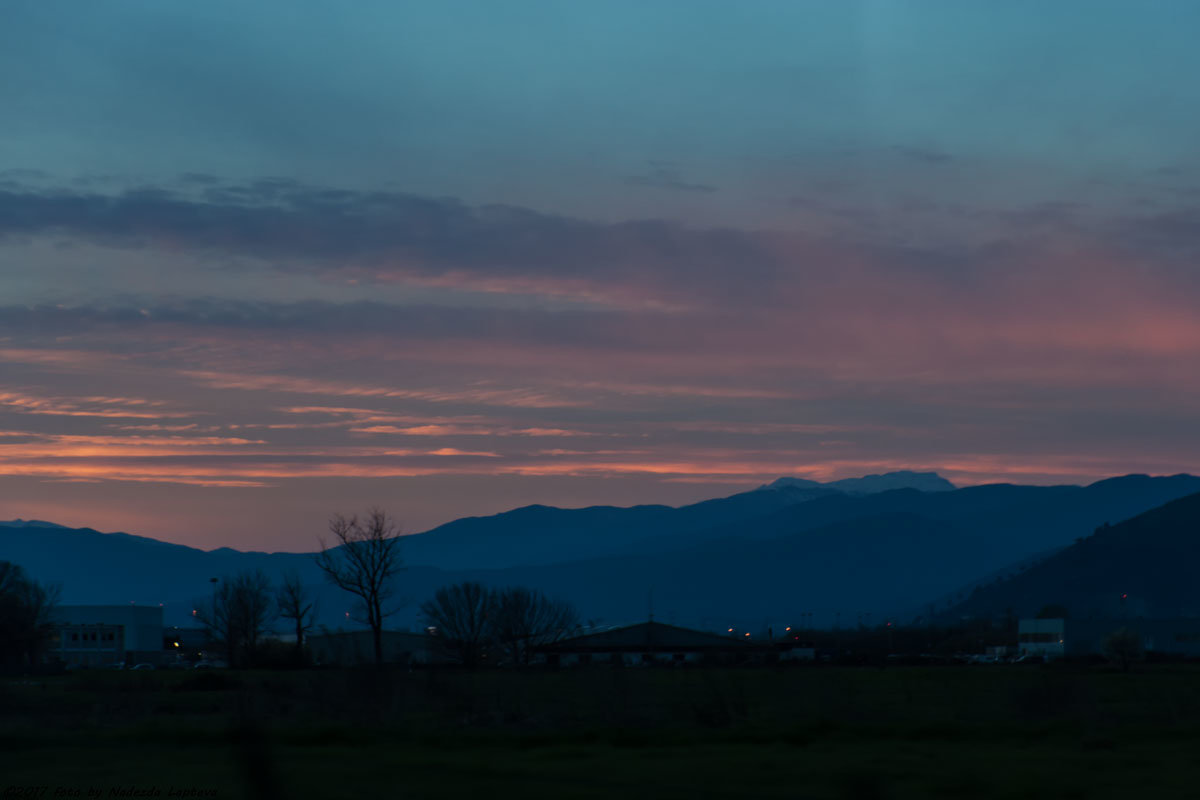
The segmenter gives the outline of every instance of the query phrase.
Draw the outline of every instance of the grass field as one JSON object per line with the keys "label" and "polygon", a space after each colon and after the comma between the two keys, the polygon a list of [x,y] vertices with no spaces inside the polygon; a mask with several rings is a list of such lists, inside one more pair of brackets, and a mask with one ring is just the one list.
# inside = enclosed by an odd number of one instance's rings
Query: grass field
{"label": "grass field", "polygon": [[839,668],[716,670],[601,669],[553,672],[420,672],[322,671],[263,673],[89,673],[0,683],[0,789],[5,797],[128,796],[251,798],[488,797],[557,798],[645,797],[980,798],[1123,798],[1200,796],[1200,668],[1149,664],[1128,674],[1102,669],[1051,665],[1043,667]]}

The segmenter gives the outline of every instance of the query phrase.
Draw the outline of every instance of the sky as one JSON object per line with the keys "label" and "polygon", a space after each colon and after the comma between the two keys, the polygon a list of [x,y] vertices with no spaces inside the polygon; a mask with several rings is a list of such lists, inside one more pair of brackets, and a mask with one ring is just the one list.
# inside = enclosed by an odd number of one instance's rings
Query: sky
{"label": "sky", "polygon": [[786,475],[822,480],[897,469],[935,470],[954,482],[1084,483],[1116,474],[1200,471],[1200,100],[1199,5],[1189,2],[915,0],[503,2],[239,2],[7,0],[0,46],[0,515],[131,532],[205,548],[311,551],[332,513],[384,507],[409,531],[529,504],[679,504],[744,490]]}

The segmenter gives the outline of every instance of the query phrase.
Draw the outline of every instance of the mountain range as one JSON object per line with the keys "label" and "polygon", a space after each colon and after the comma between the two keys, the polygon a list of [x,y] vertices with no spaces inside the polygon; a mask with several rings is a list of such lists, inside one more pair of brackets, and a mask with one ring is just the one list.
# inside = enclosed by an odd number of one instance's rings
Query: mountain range
{"label": "mountain range", "polygon": [[[534,505],[491,516],[460,519],[402,540],[406,569],[400,578],[401,593],[410,601],[391,621],[397,628],[418,626],[417,607],[441,585],[473,579],[493,585],[526,585],[573,602],[585,619],[616,623],[640,620],[652,613],[665,621],[708,628],[792,623],[805,613],[818,626],[926,616],[967,600],[976,586],[1072,547],[1099,527],[1119,522],[1200,490],[1200,477],[1131,475],[1082,486],[1027,486],[997,484],[957,489],[933,473],[893,473],[825,484],[785,478],[754,490],[685,506],[592,507],[573,510]],[[228,548],[206,551],[138,536],[20,520],[0,524],[0,558],[20,563],[39,580],[61,584],[64,603],[163,603],[168,624],[187,625],[193,603],[211,591],[211,580],[246,569],[262,569],[273,576],[295,569],[318,596],[324,626],[344,625],[352,599],[325,583],[310,554],[243,552]]]}

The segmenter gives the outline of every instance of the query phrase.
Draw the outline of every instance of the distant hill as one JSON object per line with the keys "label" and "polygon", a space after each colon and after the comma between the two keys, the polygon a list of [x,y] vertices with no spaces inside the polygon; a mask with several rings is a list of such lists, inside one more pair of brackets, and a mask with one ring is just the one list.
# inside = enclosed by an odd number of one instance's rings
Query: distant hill
{"label": "distant hill", "polygon": [[[938,597],[941,605],[963,599],[981,579],[1024,559],[1071,544],[1106,522],[1116,522],[1200,489],[1199,478],[1128,476],[1086,486],[1030,487],[1003,484],[934,492],[905,489],[853,495],[825,487],[783,486],[767,491],[756,490],[674,509],[666,506],[570,509],[532,506],[493,516],[458,520],[402,542],[407,568],[399,582],[410,606],[393,621],[397,626],[416,625],[415,609],[440,585],[472,578],[494,585],[523,584],[573,601],[585,617],[619,623],[645,618],[652,599],[662,621],[754,625],[811,612],[817,624],[856,623],[859,614],[916,616]],[[241,552],[225,548],[208,552],[143,537],[21,523],[0,525],[0,558],[23,564],[37,579],[62,584],[65,603],[164,603],[170,624],[187,623],[192,602],[212,591],[209,579],[259,567],[274,577],[294,568],[319,593],[323,624],[343,624],[352,599],[326,585],[310,554]]]}
{"label": "distant hill", "polygon": [[849,493],[869,494],[899,487],[935,486],[938,492],[954,486],[934,473],[897,472],[824,483],[784,477],[761,489],[679,507],[648,505],[625,508],[598,506],[579,509],[563,509],[539,505],[529,506],[491,516],[463,518],[405,539],[408,562],[450,569],[505,568],[520,565],[547,564],[661,548],[670,536],[689,540],[703,530],[742,523],[813,499]]}
{"label": "distant hill", "polygon": [[1161,617],[1200,616],[1200,584],[1196,576],[1196,566],[1200,561],[1200,494],[1189,495],[1115,525],[1102,526],[1069,547],[1015,575],[976,589],[967,600],[949,612],[950,616],[984,616],[1011,612],[1023,616],[1031,616],[1047,605],[1064,605],[1072,618],[1139,616]]}
{"label": "distant hill", "polygon": [[914,608],[920,599],[958,587],[965,575],[979,574],[988,567],[979,560],[978,537],[951,524],[906,512],[853,519],[776,538],[756,540],[733,536],[710,540],[680,550],[602,558],[547,566],[469,573],[470,578],[488,583],[533,585],[571,600],[588,615],[612,622],[644,619],[652,604],[660,620],[709,628],[731,625],[751,628],[799,621],[801,613],[811,613],[816,625],[857,625],[860,615],[874,613],[877,623],[888,613]]}
{"label": "distant hill", "polygon": [[61,585],[64,604],[123,603],[154,604],[172,601],[190,603],[191,599],[202,597],[211,591],[210,579],[246,569],[262,568],[273,574],[295,567],[307,574],[310,581],[319,580],[308,554],[268,554],[222,549],[209,552],[185,546],[123,533],[103,533],[87,528],[42,527],[0,523],[0,558],[21,564],[34,578]]}
{"label": "distant hill", "polygon": [[682,623],[699,624],[722,615],[743,625],[808,612],[821,625],[856,623],[860,614],[907,619],[928,615],[966,597],[980,580],[1054,552],[1107,521],[1132,516],[1181,495],[1200,490],[1200,479],[1191,476],[1151,477],[1135,475],[1079,486],[1040,487],[999,484],[935,493],[900,490],[862,497],[832,494],[788,506],[744,524],[726,525],[648,541],[641,554],[576,561],[543,568],[520,567],[489,574],[473,573],[475,579],[552,587],[606,619],[625,620],[647,605],[647,593],[653,590],[656,607]]}
{"label": "distant hill", "polygon": [[[641,542],[667,532],[682,535],[697,528],[755,518],[768,512],[834,492],[820,488],[813,490],[790,489],[767,493],[747,492],[677,508],[665,506],[603,507],[571,509],[531,506],[487,517],[466,518],[403,539],[402,552],[407,567],[402,582],[414,608],[438,587],[455,579],[448,569],[503,569],[525,564],[544,564],[642,550]],[[36,578],[62,586],[64,603],[115,603],[164,604],[170,624],[187,624],[193,601],[211,592],[210,579],[249,569],[262,569],[274,577],[293,569],[323,598],[321,614],[325,625],[343,624],[352,599],[326,585],[310,554],[243,552],[227,548],[208,551],[123,533],[104,533],[88,528],[73,529],[45,522],[16,520],[0,523],[0,558],[21,564]],[[410,614],[405,624],[417,624]]]}
{"label": "distant hill", "polygon": [[524,507],[492,516],[461,518],[423,533],[404,537],[407,562],[449,569],[503,568],[525,564],[543,564],[640,551],[647,541],[666,535],[680,535],[717,525],[740,523],[786,507],[837,492],[826,488],[790,489],[777,492],[748,492],[676,508],[652,504],[625,508],[606,506],[566,509],[537,505]]}
{"label": "distant hill", "polygon": [[1200,478],[1188,475],[1162,477],[1132,475],[1098,481],[1088,486],[1025,486],[1009,484],[991,484],[941,492],[921,492],[905,488],[860,497],[832,494],[781,509],[760,520],[749,535],[766,538],[855,518],[889,513],[908,512],[961,525],[982,534],[1000,561],[1017,559],[1048,548],[1070,544],[1077,536],[1088,534],[1097,524],[1122,520],[1200,489]]}
{"label": "distant hill", "polygon": [[[858,497],[834,492],[802,503],[789,505],[754,520],[753,525],[731,524],[690,532],[685,535],[666,535],[642,544],[646,551],[664,552],[686,548],[705,540],[732,537],[763,539],[783,537],[849,521],[897,513],[912,514],[948,524],[971,536],[970,541],[979,562],[987,566],[978,572],[957,575],[960,593],[970,589],[982,575],[1071,544],[1077,537],[1086,535],[1098,525],[1128,518],[1163,503],[1200,490],[1200,478],[1187,475],[1160,477],[1132,475],[1097,482],[1088,486],[1029,486],[994,484],[934,493],[903,489]],[[918,599],[918,607],[925,608],[935,597],[934,593]],[[914,552],[912,561],[924,557]]]}
{"label": "distant hill", "polygon": [[926,492],[952,491],[956,488],[954,484],[933,472],[915,472],[906,470],[887,473],[882,475],[873,474],[861,477],[837,480],[821,484],[810,480],[788,477],[783,477],[763,486],[759,490],[794,488],[814,488],[819,487],[835,490],[849,494],[869,494],[905,488]]}

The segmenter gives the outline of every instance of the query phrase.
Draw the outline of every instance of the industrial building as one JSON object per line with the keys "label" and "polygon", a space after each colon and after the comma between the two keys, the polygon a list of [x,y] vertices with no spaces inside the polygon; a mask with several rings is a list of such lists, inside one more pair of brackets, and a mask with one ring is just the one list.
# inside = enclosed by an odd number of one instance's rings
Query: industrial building
{"label": "industrial building", "polygon": [[119,664],[131,665],[144,662],[158,664],[163,661],[163,608],[159,606],[140,606],[131,604],[98,606],[66,605],[57,607],[54,612],[57,639],[51,647],[49,655],[69,665],[95,667]]}
{"label": "industrial building", "polygon": [[1048,660],[1062,657],[1065,653],[1065,620],[1060,618],[1021,619],[1018,624],[1018,647],[1021,655],[1041,657]]}

